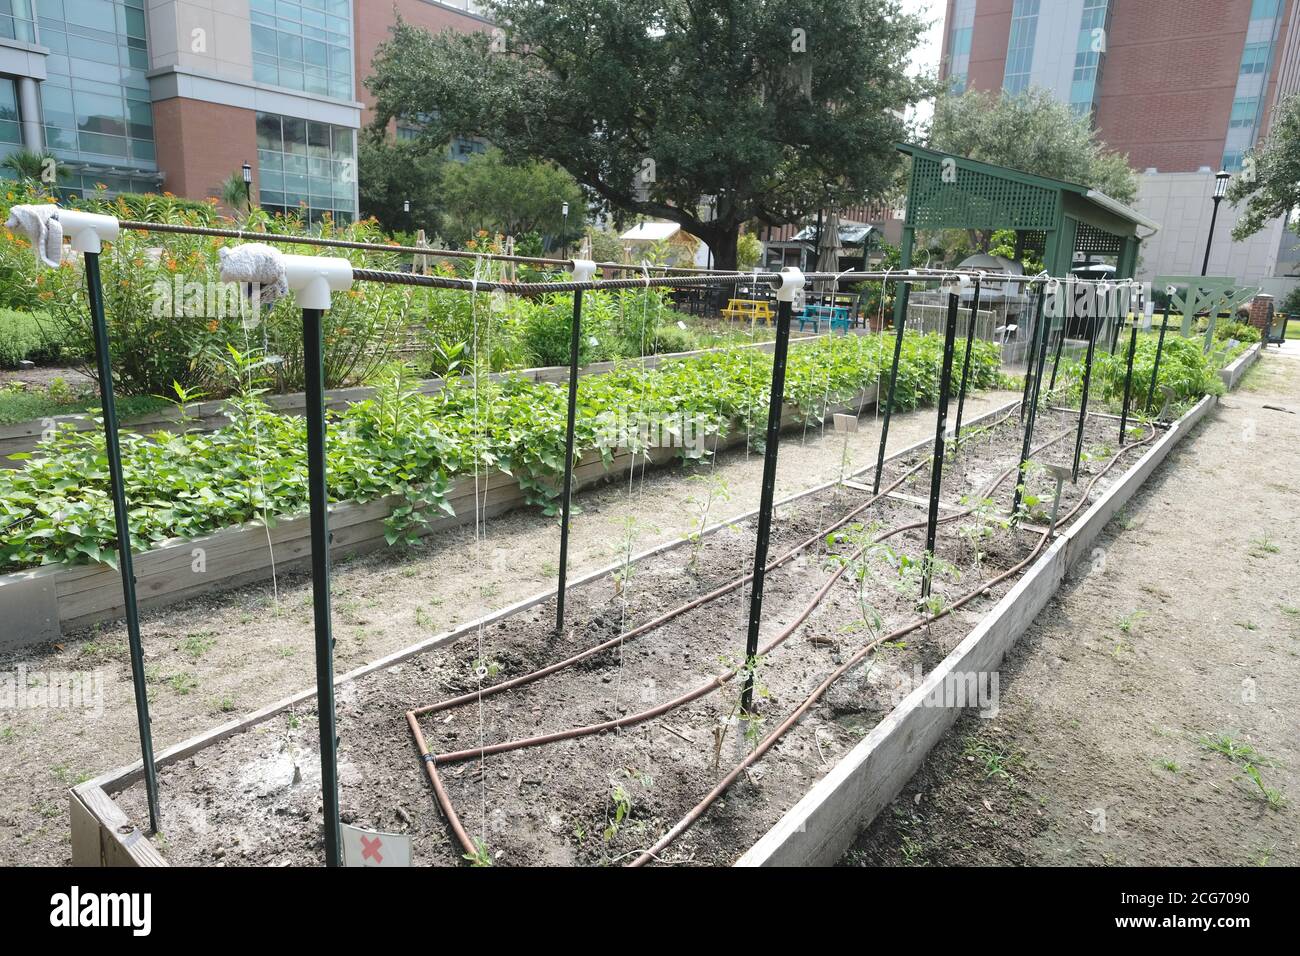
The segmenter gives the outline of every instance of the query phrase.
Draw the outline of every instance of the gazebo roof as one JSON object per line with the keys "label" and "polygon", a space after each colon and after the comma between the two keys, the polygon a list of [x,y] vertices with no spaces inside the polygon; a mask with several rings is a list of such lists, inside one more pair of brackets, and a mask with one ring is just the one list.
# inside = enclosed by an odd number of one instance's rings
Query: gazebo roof
{"label": "gazebo roof", "polygon": [[1059,228],[1062,214],[1067,214],[1082,223],[1117,236],[1135,236],[1139,227],[1155,231],[1160,225],[1096,189],[959,156],[951,155],[915,144],[901,143],[896,148],[914,160],[906,223],[917,228],[1003,228],[1027,231],[1046,231]]}

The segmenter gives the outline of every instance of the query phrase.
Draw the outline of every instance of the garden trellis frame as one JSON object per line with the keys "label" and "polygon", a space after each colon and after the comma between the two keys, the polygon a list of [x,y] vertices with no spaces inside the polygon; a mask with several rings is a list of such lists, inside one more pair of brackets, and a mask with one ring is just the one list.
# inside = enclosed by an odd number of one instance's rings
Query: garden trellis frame
{"label": "garden trellis frame", "polygon": [[[341,863],[333,657],[334,651],[330,607],[329,512],[326,460],[327,433],[323,381],[322,319],[334,293],[344,291],[359,281],[488,292],[497,291],[527,296],[570,291],[575,293],[563,520],[566,529],[570,517],[574,427],[573,397],[578,385],[577,353],[582,291],[615,289],[717,287],[746,283],[771,285],[780,299],[772,388],[769,397],[769,434],[765,449],[763,500],[758,519],[770,528],[783,396],[779,371],[785,367],[794,294],[809,282],[870,279],[895,282],[904,301],[910,285],[950,281],[1036,282],[1039,278],[948,270],[923,270],[805,274],[793,268],[777,273],[700,273],[684,276],[652,277],[644,266],[639,279],[594,280],[595,263],[569,260],[567,267],[576,277],[571,281],[532,283],[469,280],[353,267],[347,259],[320,256],[284,256],[286,282],[302,311],[306,376],[306,411],[313,606],[326,865]],[[288,241],[327,248],[376,246],[379,251],[395,251],[395,247],[307,237],[284,237],[228,230],[123,221],[103,215],[60,209],[58,216],[75,251],[84,253],[88,298],[100,374],[106,443],[143,768],[152,831],[158,832],[160,817],[130,540],[129,513],[125,495],[112,382],[111,343],[103,301],[99,257],[104,242],[113,242],[122,228],[157,233],[184,233],[226,238]],[[762,616],[762,581],[766,563],[762,546],[756,548],[747,650],[751,649]],[[886,408],[886,424],[893,401],[903,332],[899,329]],[[955,317],[945,343],[945,365],[950,371],[955,347]],[[516,261],[521,258],[474,253],[478,260]],[[562,608],[565,568],[561,561],[557,599]],[[946,401],[939,412],[938,441],[943,439]]]}

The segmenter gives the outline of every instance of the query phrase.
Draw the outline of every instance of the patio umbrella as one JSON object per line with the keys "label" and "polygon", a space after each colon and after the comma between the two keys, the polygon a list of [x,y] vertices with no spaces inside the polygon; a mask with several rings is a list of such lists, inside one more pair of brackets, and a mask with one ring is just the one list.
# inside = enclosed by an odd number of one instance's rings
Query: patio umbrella
{"label": "patio umbrella", "polygon": [[[836,209],[832,209],[827,214],[818,241],[819,246],[816,271],[826,273],[836,273],[840,272],[839,259],[841,254],[840,235],[840,218]],[[818,291],[824,294],[838,292],[837,283],[828,280],[817,284]]]}

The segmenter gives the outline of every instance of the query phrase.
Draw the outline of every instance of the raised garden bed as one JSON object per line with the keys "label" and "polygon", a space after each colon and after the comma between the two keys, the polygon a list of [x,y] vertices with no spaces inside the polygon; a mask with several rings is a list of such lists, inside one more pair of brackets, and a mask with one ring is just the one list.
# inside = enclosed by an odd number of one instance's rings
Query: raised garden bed
{"label": "raised garden bed", "polygon": [[[306,515],[277,522],[272,530],[259,523],[249,523],[200,538],[175,539],[134,556],[138,603],[142,609],[158,608],[187,599],[269,579],[273,572],[305,567],[310,564],[310,521]],[[50,566],[0,576],[0,605],[10,625],[0,640],[0,652],[60,639],[63,634],[124,615],[120,573],[104,565]],[[388,547],[385,522],[394,508],[407,504],[405,497],[391,496],[364,503],[344,502],[330,506],[331,554],[357,556]],[[620,448],[607,466],[597,452],[584,455],[573,473],[576,491],[610,481],[646,460]],[[498,471],[480,480],[478,491],[483,511],[489,518],[526,505],[525,495],[514,478]],[[419,534],[474,522],[475,477],[467,475],[448,488],[447,499],[456,514],[431,518]],[[743,424],[733,422],[727,437],[720,442],[712,435],[705,444],[712,451],[735,447],[748,440]],[[833,407],[828,414],[874,409],[878,386],[865,389],[858,402]],[[651,449],[648,464],[658,468],[675,462],[679,448]],[[794,406],[786,406],[783,413],[788,429],[803,428],[803,420]]]}
{"label": "raised garden bed", "polygon": [[[549,635],[547,595],[423,643],[340,679],[342,807],[354,823],[412,834],[418,863],[458,863],[462,854],[434,804],[406,728],[405,711],[474,687],[473,662],[492,660],[505,679],[581,650],[745,570],[752,551],[752,532],[733,523],[707,536],[695,563],[679,543],[639,557],[621,593],[612,586],[609,568],[575,584],[570,601],[572,628],[558,640]],[[718,748],[714,735],[733,707],[725,687],[665,716],[609,733],[492,756],[479,776],[476,761],[447,764],[442,772],[452,803],[499,863],[616,863],[646,846],[690,808],[748,748],[735,725]],[[731,863],[783,817],[838,758],[850,752],[892,710],[898,681],[934,667],[1000,615],[1019,587],[1011,578],[980,593],[984,582],[1022,561],[1040,535],[1031,529],[998,533],[979,572],[970,568],[971,541],[955,521],[941,526],[938,555],[968,565],[967,581],[937,580],[936,591],[950,599],[973,587],[978,594],[963,608],[871,657],[871,675],[851,671],[663,857],[679,862]],[[318,773],[309,691],[160,755],[166,857],[179,862],[318,862],[320,833]],[[536,682],[484,700],[483,736],[488,742],[592,723],[650,707],[720,672],[719,658],[743,655],[744,591],[737,590],[623,647]],[[801,631],[771,653],[760,672],[768,730],[867,638],[854,587],[842,580]],[[139,766],[115,772],[73,791],[74,861],[160,863],[164,857],[126,821],[140,818]],[[941,498],[950,514],[1014,464],[1020,436],[1014,418],[985,441],[971,441],[947,472]],[[790,623],[828,575],[826,550],[818,545],[770,576],[764,640],[780,625]],[[870,496],[858,489],[827,486],[792,500],[777,514],[774,555]],[[925,443],[891,459],[886,481],[918,468],[898,498],[884,499],[860,520],[909,524],[925,517],[913,499],[928,489]],[[479,745],[477,706],[424,717],[422,725],[434,753]],[[1078,522],[1103,522],[1154,466],[1151,453],[1182,436],[1177,427],[1122,478],[1123,467],[1112,470],[1109,493]],[[889,588],[872,590],[886,630],[915,616],[911,597]],[[1116,423],[1094,415],[1084,447],[1116,446]],[[1039,442],[1065,434],[1072,416],[1042,412]],[[919,555],[921,531],[912,528],[890,542],[902,553]],[[1073,444],[1067,439],[1038,457],[1062,462]],[[1082,485],[1068,490],[1062,513],[1081,505]],[[1011,486],[1005,480],[995,496],[1003,510],[1009,505]],[[1101,457],[1085,462],[1084,475],[1099,473],[1107,462]],[[1063,536],[1028,574],[1062,550]],[[621,818],[612,793],[628,798]],[[1135,461],[1148,446],[1138,446],[1123,463]]]}
{"label": "raised garden bed", "polygon": [[[228,407],[224,400],[190,403],[183,414],[177,407],[163,408],[144,416],[128,419],[122,423],[123,429],[143,434],[189,430],[211,431],[229,424]],[[94,414],[69,414],[0,426],[0,467],[11,468],[22,467],[23,461],[9,456],[35,451],[41,439],[53,426],[70,427],[81,432],[95,431],[101,428]],[[664,362],[738,349],[754,349],[765,352],[772,352],[774,343],[770,341],[749,344],[650,356],[618,362],[602,362],[583,367],[580,372],[582,377],[602,375],[613,371],[618,365],[632,363],[654,369]],[[489,378],[499,382],[509,377],[535,382],[568,382],[569,366],[548,366],[492,374]],[[325,391],[325,401],[327,409],[342,410],[351,404],[374,398],[376,389],[368,385]],[[265,395],[266,404],[276,413],[288,415],[301,415],[305,406],[305,394],[298,392],[281,395]],[[425,395],[434,395],[446,384],[443,378],[429,378],[418,382],[418,390]],[[816,336],[795,336],[790,345],[806,344],[816,340]]]}

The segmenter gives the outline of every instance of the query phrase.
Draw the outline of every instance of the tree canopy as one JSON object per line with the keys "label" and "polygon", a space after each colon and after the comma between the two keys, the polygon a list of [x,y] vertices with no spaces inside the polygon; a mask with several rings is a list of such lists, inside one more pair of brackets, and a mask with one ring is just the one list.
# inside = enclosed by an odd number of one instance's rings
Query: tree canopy
{"label": "tree canopy", "polygon": [[552,0],[491,0],[485,5],[499,28],[493,33],[432,35],[400,21],[376,55],[369,85],[375,96],[377,126],[396,118],[423,125],[422,142],[435,149],[453,136],[482,136],[501,150],[505,162],[550,161],[571,173],[600,207],[673,221],[709,244],[720,267],[735,266],[738,229],[746,220],[774,224],[798,221],[820,208],[866,202],[887,192],[899,163],[892,144],[907,135],[902,112],[929,93],[929,82],[907,75],[908,58],[925,26],[919,17],[903,13],[899,0]]}
{"label": "tree canopy", "polygon": [[1245,201],[1247,206],[1232,233],[1234,240],[1241,241],[1262,230],[1270,221],[1279,217],[1290,217],[1300,206],[1300,94],[1292,94],[1280,103],[1273,113],[1268,136],[1246,160],[1242,173],[1234,178],[1226,197],[1235,205]]}
{"label": "tree canopy", "polygon": [[[441,219],[443,204],[438,194],[442,166],[449,164],[445,149],[434,151],[404,141],[394,142],[386,138],[381,131],[367,130],[359,137],[358,158],[359,205],[362,216],[373,216],[389,232],[411,232],[421,227],[432,230]],[[410,201],[410,213],[403,212],[405,201]]]}
{"label": "tree canopy", "polygon": [[566,201],[571,207],[570,228],[581,224],[584,205],[584,195],[570,174],[550,163],[533,161],[514,165],[507,164],[501,152],[495,148],[472,157],[465,162],[449,162],[442,169],[439,191],[445,210],[441,233],[451,239],[467,238],[481,229],[515,235],[530,232],[557,235],[565,228],[561,209]]}
{"label": "tree canopy", "polygon": [[1089,117],[1078,115],[1048,91],[1033,89],[1017,95],[972,91],[955,95],[942,95],[937,100],[929,140],[932,149],[1097,189],[1118,201],[1130,205],[1137,197],[1137,180],[1126,156],[1110,150],[1100,141]]}

